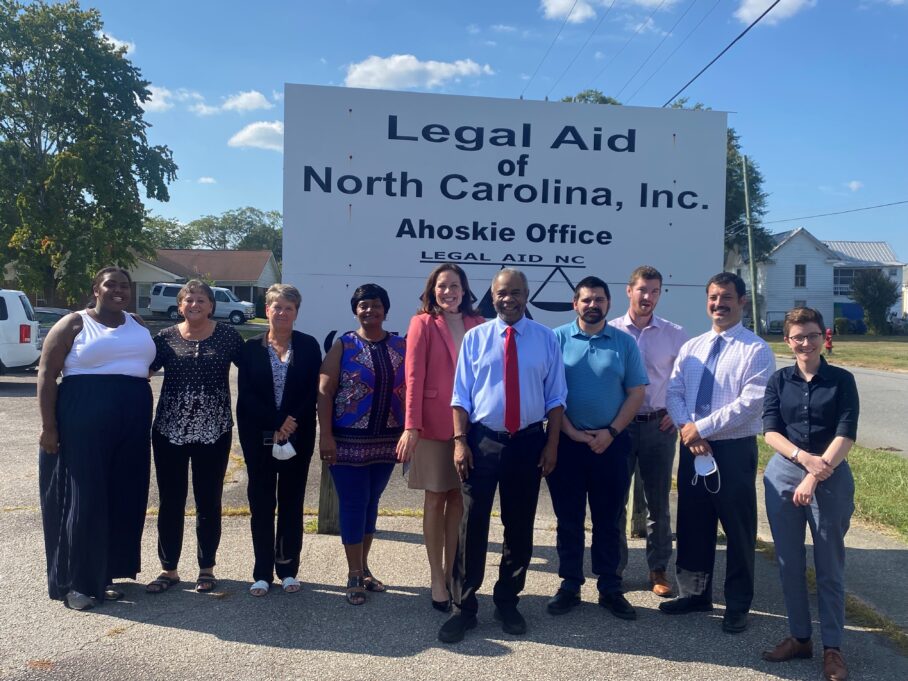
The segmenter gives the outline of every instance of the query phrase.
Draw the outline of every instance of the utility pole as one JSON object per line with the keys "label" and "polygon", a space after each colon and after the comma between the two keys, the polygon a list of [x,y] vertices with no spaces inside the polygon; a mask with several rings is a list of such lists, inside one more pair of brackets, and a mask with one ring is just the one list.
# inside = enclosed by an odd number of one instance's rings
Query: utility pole
{"label": "utility pole", "polygon": [[760,321],[758,317],[757,286],[757,279],[756,264],[754,254],[753,232],[751,220],[749,193],[747,170],[747,155],[742,155],[743,176],[745,203],[745,214],[747,231],[749,263],[751,286],[751,291],[750,291],[753,327],[754,333],[760,335]]}

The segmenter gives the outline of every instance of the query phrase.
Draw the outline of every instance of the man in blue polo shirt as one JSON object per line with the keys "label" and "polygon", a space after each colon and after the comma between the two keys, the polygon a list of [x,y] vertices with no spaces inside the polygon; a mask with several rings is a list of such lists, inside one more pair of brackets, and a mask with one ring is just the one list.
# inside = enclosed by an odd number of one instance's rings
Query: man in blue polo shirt
{"label": "man in blue polo shirt", "polygon": [[610,293],[607,283],[593,276],[582,279],[575,289],[573,304],[577,317],[575,321],[554,330],[562,349],[568,392],[556,467],[546,479],[557,518],[557,545],[561,586],[547,605],[548,612],[554,615],[565,614],[580,602],[580,589],[583,582],[584,526],[588,498],[592,522],[591,569],[598,577],[599,604],[620,619],[636,619],[636,612],[623,595],[619,573],[621,534],[619,519],[630,482],[627,462],[632,441],[625,429],[640,409],[648,379],[636,342],[630,335],[606,325],[606,317],[610,304]]}

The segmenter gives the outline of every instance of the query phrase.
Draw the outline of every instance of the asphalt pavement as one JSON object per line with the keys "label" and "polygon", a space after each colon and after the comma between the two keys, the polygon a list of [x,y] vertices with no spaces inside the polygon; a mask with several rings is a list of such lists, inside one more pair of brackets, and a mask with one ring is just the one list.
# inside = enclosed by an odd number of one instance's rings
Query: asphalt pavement
{"label": "asphalt pavement", "polygon": [[[480,625],[460,644],[445,646],[435,637],[446,616],[432,609],[420,519],[401,515],[381,516],[372,561],[373,572],[390,586],[388,593],[370,594],[366,605],[354,608],[344,601],[345,564],[339,537],[306,534],[301,565],[302,592],[290,596],[275,587],[265,598],[250,597],[252,551],[247,516],[226,516],[217,570],[220,586],[214,595],[195,594],[189,580],[162,595],[147,595],[142,584],[157,575],[155,517],[149,515],[143,542],[143,572],[136,583],[125,582],[126,599],[81,614],[47,598],[41,522],[37,492],[36,442],[38,422],[34,377],[4,377],[0,379],[0,595],[0,679],[436,679],[444,676],[494,678],[736,679],[820,679],[821,652],[818,644],[815,659],[773,664],[761,661],[759,653],[788,634],[776,565],[761,554],[756,560],[756,597],[747,632],[734,636],[721,632],[722,601],[714,613],[669,617],[656,610],[660,600],[647,590],[643,540],[631,540],[625,587],[640,616],[636,622],[622,622],[597,606],[594,579],[583,587],[584,606],[558,619],[545,613],[545,602],[558,586],[553,514],[544,487],[536,522],[536,549],[520,607],[530,625],[526,637],[508,636],[492,619],[491,589],[497,570],[501,537],[500,523],[493,521],[487,580],[480,597]],[[900,626],[908,630],[908,597],[899,586],[908,566],[908,545],[855,523],[848,537],[847,588]],[[908,660],[877,634],[848,623],[844,649],[854,679],[908,679]],[[388,514],[421,506],[421,493],[408,490],[400,474],[394,476],[381,506]],[[225,489],[224,506],[241,512],[245,505],[245,470],[235,456]],[[195,579],[193,520],[188,516],[181,577]],[[306,507],[316,507],[320,463],[315,457],[309,477]],[[772,541],[761,509],[760,537]],[[716,579],[721,584],[724,559],[720,546]],[[155,489],[148,504],[156,506]]]}

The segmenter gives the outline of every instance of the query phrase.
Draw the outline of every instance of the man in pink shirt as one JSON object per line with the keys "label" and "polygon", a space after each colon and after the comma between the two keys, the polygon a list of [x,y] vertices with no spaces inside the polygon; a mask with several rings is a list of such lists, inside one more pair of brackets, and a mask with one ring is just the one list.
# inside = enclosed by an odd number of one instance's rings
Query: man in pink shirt
{"label": "man in pink shirt", "polygon": [[[649,379],[643,403],[638,413],[627,429],[631,437],[632,447],[628,462],[631,476],[638,465],[648,512],[646,553],[650,583],[655,594],[664,598],[672,595],[672,587],[666,576],[666,569],[672,554],[672,543],[669,498],[677,439],[677,432],[666,410],[666,389],[675,360],[681,347],[689,339],[683,328],[654,314],[661,294],[662,276],[654,267],[644,265],[633,270],[626,289],[629,305],[627,314],[609,321],[610,325],[631,335],[637,342]],[[619,521],[622,541],[619,574],[623,573],[627,563],[626,514],[624,510]]]}

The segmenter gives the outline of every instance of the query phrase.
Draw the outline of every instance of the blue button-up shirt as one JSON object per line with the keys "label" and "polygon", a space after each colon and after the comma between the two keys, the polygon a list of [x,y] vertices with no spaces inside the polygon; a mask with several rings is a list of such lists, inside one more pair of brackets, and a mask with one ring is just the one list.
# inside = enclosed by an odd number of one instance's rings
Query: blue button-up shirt
{"label": "blue button-up shirt", "polygon": [[[493,430],[504,431],[505,394],[504,389],[504,340],[507,324],[497,318],[467,331],[460,350],[456,369],[452,406],[460,407],[467,411],[471,423],[480,423]],[[513,325],[516,335],[520,390],[520,429],[542,420],[551,409],[566,405],[567,388],[560,347],[552,330],[530,319],[524,317]]]}
{"label": "blue button-up shirt", "polygon": [[629,334],[607,325],[598,333],[589,335],[582,331],[576,321],[556,328],[554,332],[561,346],[565,365],[567,383],[569,387],[566,414],[575,428],[582,430],[603,428],[611,424],[625,401],[627,389],[648,384],[648,377],[636,341]]}

